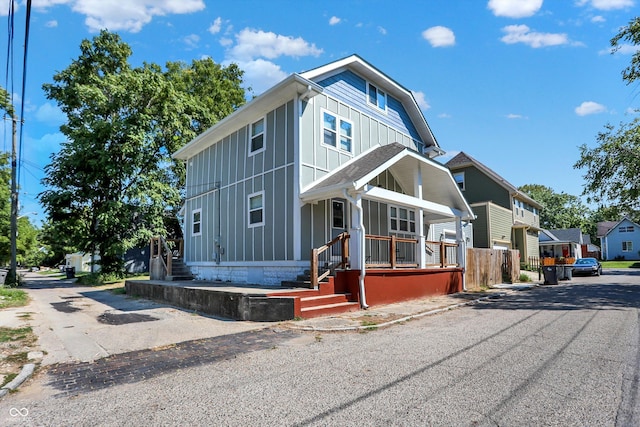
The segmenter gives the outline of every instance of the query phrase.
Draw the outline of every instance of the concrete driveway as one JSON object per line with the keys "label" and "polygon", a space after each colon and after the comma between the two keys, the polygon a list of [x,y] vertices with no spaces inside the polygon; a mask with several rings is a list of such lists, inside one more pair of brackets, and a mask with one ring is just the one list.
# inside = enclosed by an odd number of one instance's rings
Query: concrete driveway
{"label": "concrete driveway", "polygon": [[[30,305],[18,309],[0,312],[1,323],[16,325],[22,321],[31,326],[39,338],[38,343],[41,350],[45,352],[42,364],[47,365],[63,362],[81,361],[85,362],[124,352],[165,346],[184,341],[218,336],[265,328],[270,323],[244,322],[212,317],[165,305],[114,293],[108,289],[77,286],[70,280],[62,280],[27,272],[25,289],[31,297]],[[17,314],[26,312],[31,313],[30,320],[16,320]]]}

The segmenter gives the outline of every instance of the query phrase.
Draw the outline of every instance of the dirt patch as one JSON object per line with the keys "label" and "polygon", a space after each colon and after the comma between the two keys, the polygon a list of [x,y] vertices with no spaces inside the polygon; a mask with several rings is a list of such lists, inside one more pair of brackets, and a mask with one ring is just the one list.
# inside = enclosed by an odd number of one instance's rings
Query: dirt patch
{"label": "dirt patch", "polygon": [[28,357],[29,352],[36,351],[36,344],[37,338],[30,326],[18,328],[0,328],[0,386],[4,386],[19,374],[24,364],[29,362]]}
{"label": "dirt patch", "polygon": [[51,303],[52,307],[58,311],[65,313],[71,313],[82,310],[79,308],[75,307],[71,305],[71,301],[63,301],[65,302]]}

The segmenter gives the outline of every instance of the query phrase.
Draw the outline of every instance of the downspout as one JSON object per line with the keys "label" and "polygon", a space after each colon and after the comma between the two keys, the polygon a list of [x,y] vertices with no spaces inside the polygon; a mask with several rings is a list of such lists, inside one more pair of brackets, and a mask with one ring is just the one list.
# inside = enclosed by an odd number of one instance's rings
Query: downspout
{"label": "downspout", "polygon": [[365,270],[366,258],[365,252],[366,240],[362,206],[358,204],[357,200],[349,195],[346,189],[343,189],[343,195],[352,205],[358,212],[359,221],[356,229],[359,231],[361,241],[360,242],[360,248],[359,252],[360,260],[360,273],[359,280],[360,302],[361,308],[366,309],[369,307],[366,302],[365,287],[364,283],[366,274]]}
{"label": "downspout", "polygon": [[298,96],[301,101],[303,101],[307,100],[312,91],[312,86],[310,85],[308,85],[306,91]]}

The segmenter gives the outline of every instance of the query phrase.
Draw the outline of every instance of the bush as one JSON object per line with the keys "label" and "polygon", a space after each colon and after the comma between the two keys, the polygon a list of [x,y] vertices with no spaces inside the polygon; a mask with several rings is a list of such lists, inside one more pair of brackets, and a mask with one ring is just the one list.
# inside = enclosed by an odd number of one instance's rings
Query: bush
{"label": "bush", "polygon": [[527,282],[531,281],[531,279],[528,274],[522,273],[521,273],[519,277],[519,281],[522,282]]}

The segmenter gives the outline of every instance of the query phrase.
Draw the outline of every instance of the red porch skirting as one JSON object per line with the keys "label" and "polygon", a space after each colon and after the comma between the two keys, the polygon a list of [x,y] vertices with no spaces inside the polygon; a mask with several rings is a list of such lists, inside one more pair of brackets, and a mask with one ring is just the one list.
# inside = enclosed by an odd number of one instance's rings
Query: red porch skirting
{"label": "red porch skirting", "polygon": [[[365,288],[367,305],[375,305],[386,304],[425,297],[462,292],[462,280],[463,276],[461,268],[436,268],[432,269],[367,269],[365,277]],[[359,280],[360,270],[336,271],[335,284],[336,292],[350,292],[353,296],[357,296],[359,302]]]}

